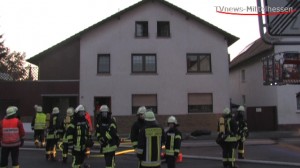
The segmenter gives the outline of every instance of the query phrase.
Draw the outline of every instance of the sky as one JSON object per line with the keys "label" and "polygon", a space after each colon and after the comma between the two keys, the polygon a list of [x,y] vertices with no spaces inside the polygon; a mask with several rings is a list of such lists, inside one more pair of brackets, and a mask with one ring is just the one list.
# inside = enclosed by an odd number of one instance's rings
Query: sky
{"label": "sky", "polygon": [[[14,51],[21,52],[25,52],[27,59],[45,50],[100,21],[142,0],[0,0],[0,32],[4,37],[4,45]],[[248,45],[255,41],[259,36],[258,17],[254,15],[249,16],[241,15],[231,15],[218,13],[217,10],[242,7],[243,8],[252,7],[256,6],[256,0],[165,0],[185,10],[210,23],[240,38],[237,42],[230,46],[228,51],[232,59],[236,56]]]}

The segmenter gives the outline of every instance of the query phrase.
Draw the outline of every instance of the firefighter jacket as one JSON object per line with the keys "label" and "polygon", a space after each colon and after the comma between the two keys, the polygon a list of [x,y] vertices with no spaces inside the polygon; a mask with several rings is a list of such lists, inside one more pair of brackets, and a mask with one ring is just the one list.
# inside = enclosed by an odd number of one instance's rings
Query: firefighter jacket
{"label": "firefighter jacket", "polygon": [[141,131],[139,135],[137,149],[137,155],[140,160],[143,167],[155,167],[160,166],[161,162],[161,152],[162,144],[163,144],[165,140],[165,136],[163,128],[159,127],[156,121],[151,122],[147,121],[145,126]]}
{"label": "firefighter jacket", "polygon": [[96,136],[98,141],[100,142],[103,154],[104,153],[115,152],[117,149],[120,143],[120,139],[118,134],[117,131],[117,126],[115,121],[111,118],[108,119],[104,121],[102,120],[98,121],[97,125],[96,126]]}
{"label": "firefighter jacket", "polygon": [[4,147],[19,147],[21,144],[25,135],[25,130],[24,132],[23,124],[18,118],[12,117],[8,117],[4,119],[3,119],[0,124],[0,137],[1,145]]}
{"label": "firefighter jacket", "polygon": [[37,112],[35,116],[32,121],[31,126],[34,130],[45,130],[46,128],[46,114],[42,112]]}
{"label": "firefighter jacket", "polygon": [[70,124],[73,122],[73,116],[66,116],[63,123],[64,130],[64,134],[65,133]]}
{"label": "firefighter jacket", "polygon": [[177,157],[180,151],[181,143],[182,136],[180,131],[175,127],[176,128],[170,128],[166,133],[166,140],[165,147],[166,155],[171,156],[175,156]]}
{"label": "firefighter jacket", "polygon": [[80,152],[84,152],[86,149],[86,144],[89,138],[89,127],[87,121],[84,119],[75,119],[74,117],[74,119],[70,124],[67,129],[65,135],[64,133],[63,142],[63,157],[67,157],[68,151],[68,149],[72,149],[72,151]]}
{"label": "firefighter jacket", "polygon": [[55,114],[51,115],[49,123],[49,127],[47,129],[47,134],[46,139],[57,139],[59,138],[59,134],[62,132],[63,126],[59,118],[58,114]]}
{"label": "firefighter jacket", "polygon": [[141,130],[145,125],[145,121],[140,119],[139,119],[132,125],[131,130],[130,137],[132,144],[133,148],[136,149],[137,147],[138,141],[138,137]]}
{"label": "firefighter jacket", "polygon": [[243,116],[242,115],[238,115],[236,120],[238,128],[237,135],[237,140],[241,141],[245,141],[249,134],[248,129],[247,122],[245,121]]}
{"label": "firefighter jacket", "polygon": [[[237,134],[238,128],[236,122],[231,116],[232,115],[228,115],[222,118],[224,118],[224,129],[225,127],[224,134],[224,138],[225,142],[236,142],[237,140]],[[219,126],[221,126],[220,123]]]}

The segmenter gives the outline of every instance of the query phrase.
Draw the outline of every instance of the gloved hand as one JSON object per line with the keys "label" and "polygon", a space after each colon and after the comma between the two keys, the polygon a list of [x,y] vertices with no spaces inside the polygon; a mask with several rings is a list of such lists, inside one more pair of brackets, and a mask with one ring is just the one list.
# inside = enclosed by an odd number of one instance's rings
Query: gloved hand
{"label": "gloved hand", "polygon": [[67,157],[63,157],[63,163],[67,163]]}
{"label": "gloved hand", "polygon": [[21,148],[24,144],[24,139],[21,139],[21,143],[20,146]]}

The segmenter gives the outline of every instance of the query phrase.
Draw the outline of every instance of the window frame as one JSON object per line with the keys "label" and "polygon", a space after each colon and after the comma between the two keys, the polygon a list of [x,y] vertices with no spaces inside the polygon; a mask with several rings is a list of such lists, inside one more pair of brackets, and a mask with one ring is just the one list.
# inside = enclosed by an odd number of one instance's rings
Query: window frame
{"label": "window frame", "polygon": [[[213,104],[214,106],[213,97],[213,93],[188,93],[187,95],[188,103],[187,101],[188,110],[188,114],[198,114],[213,113]],[[210,94],[211,96],[211,105],[204,105],[198,104],[200,105],[194,105],[190,105],[190,95],[195,95],[198,94]],[[196,108],[198,108],[198,111],[192,111],[191,109],[195,108],[195,107],[196,106],[198,107]],[[199,110],[200,108],[201,109],[202,107],[202,110],[205,109],[209,109],[209,111],[203,111]],[[194,106],[193,108],[190,106]]]}
{"label": "window frame", "polygon": [[[110,74],[111,70],[111,64],[110,66],[111,62],[111,59],[110,54],[97,54],[97,74]],[[100,57],[108,57],[109,61],[108,59],[108,71],[106,72],[100,72],[99,69],[99,65],[100,67],[99,61]]]}
{"label": "window frame", "polygon": [[[168,21],[157,21],[157,37],[162,38],[167,38],[171,37],[170,26],[170,22]],[[164,31],[158,31],[161,30],[163,26],[166,26],[164,25],[168,25],[168,29],[167,33],[161,33]]]}
{"label": "window frame", "polygon": [[[144,38],[149,37],[149,28],[148,21],[136,21],[135,24],[135,37],[138,38]],[[142,32],[143,31],[141,36],[138,35],[137,32],[138,34],[137,28],[138,30],[137,25],[140,24],[141,24],[143,28]],[[146,33],[144,30],[146,27]]]}
{"label": "window frame", "polygon": [[[186,55],[186,59],[187,73],[192,74],[199,73],[197,74],[202,73],[200,74],[205,73],[212,73],[212,69],[211,54],[209,53],[187,53]],[[209,58],[209,71],[202,71],[200,65],[201,60],[200,62],[199,60],[201,56],[208,56]],[[191,56],[196,56],[197,58],[197,69],[198,70],[194,71],[189,70],[189,57]]]}
{"label": "window frame", "polygon": [[[133,53],[135,54],[131,54],[131,73],[134,74],[156,74],[157,72],[157,55],[155,54],[139,54]],[[153,71],[147,71],[146,68],[146,57],[148,56],[153,56],[155,59],[155,70]],[[134,57],[136,56],[141,56],[142,58],[142,71],[134,71]]]}

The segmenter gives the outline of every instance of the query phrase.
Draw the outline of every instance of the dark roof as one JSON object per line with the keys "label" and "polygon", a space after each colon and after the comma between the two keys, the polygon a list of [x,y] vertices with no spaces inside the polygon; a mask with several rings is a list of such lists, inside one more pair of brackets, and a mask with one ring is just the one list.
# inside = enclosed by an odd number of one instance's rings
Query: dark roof
{"label": "dark roof", "polygon": [[230,69],[234,68],[235,67],[260,54],[267,51],[273,50],[273,46],[264,42],[261,38],[260,38],[255,41],[247,46],[242,53],[235,57],[230,63]]}
{"label": "dark roof", "polygon": [[89,27],[78,33],[59,43],[32,57],[27,60],[29,62],[37,65],[38,62],[40,58],[52,51],[53,51],[59,47],[72,41],[72,40],[79,39],[85,33],[97,28],[103,24],[115,18],[118,18],[123,14],[146,3],[148,1],[154,1],[159,2],[167,6],[176,10],[184,15],[186,15],[187,18],[191,18],[207,26],[213,30],[222,34],[228,42],[229,46],[236,42],[239,38],[215,26],[184,10],[164,0],[143,0],[139,2],[115,14],[114,14],[107,18]]}

